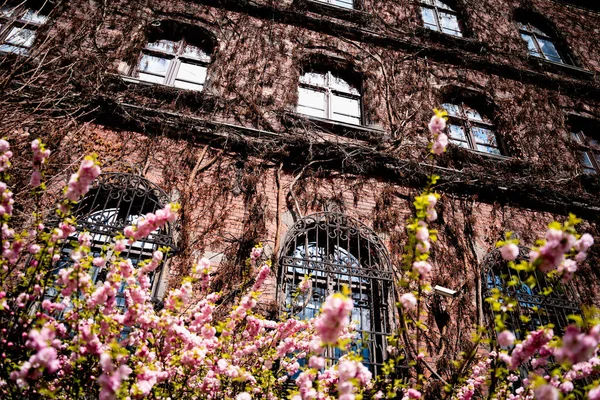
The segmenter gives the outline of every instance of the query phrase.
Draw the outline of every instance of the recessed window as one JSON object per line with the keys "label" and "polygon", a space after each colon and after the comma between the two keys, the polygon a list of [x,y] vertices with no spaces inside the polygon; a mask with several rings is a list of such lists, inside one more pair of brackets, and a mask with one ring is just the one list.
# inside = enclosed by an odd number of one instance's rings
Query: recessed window
{"label": "recessed window", "polygon": [[542,29],[538,26],[536,26],[529,22],[517,22],[521,37],[527,44],[529,54],[532,56],[548,60],[559,63],[568,63],[567,59],[561,55],[557,47],[556,40],[547,31],[547,29]]}
{"label": "recessed window", "polygon": [[424,26],[429,29],[455,36],[462,37],[462,34],[458,20],[457,14],[452,7],[444,1],[438,0],[421,0],[421,13],[423,20]]}
{"label": "recessed window", "polygon": [[315,0],[319,2],[328,4],[348,9],[354,9],[354,1],[352,0]]}
{"label": "recessed window", "polygon": [[490,121],[475,109],[463,103],[447,103],[442,105],[449,115],[449,119],[447,131],[450,142],[458,146],[491,154],[501,155],[502,153],[494,128]]}
{"label": "recessed window", "polygon": [[10,5],[0,8],[0,52],[17,54],[22,55],[29,55],[36,37],[38,29],[48,21],[47,14],[49,10],[35,7],[26,3],[20,3],[13,6]]}
{"label": "recessed window", "polygon": [[198,40],[197,34],[184,35],[180,33],[166,37],[155,35],[155,39],[148,42],[141,54],[133,72],[133,76],[143,81],[171,86],[183,89],[198,91],[203,90],[207,76],[207,69],[211,59],[210,50],[203,40]]}
{"label": "recessed window", "polygon": [[[278,287],[282,312],[299,319],[309,319],[318,315],[321,305],[330,294],[342,291],[344,286],[350,289],[354,307],[352,311],[351,320],[356,322],[356,337],[352,341],[351,348],[361,356],[365,365],[375,374],[379,372],[387,356],[387,340],[394,330],[394,277],[385,246],[373,231],[361,223],[343,214],[326,212],[310,215],[300,220],[291,228],[286,237],[279,260],[280,268]],[[305,276],[309,276],[311,280],[310,288],[297,296],[299,285]],[[324,354],[330,359],[338,359],[342,354],[338,349],[328,348]]]}
{"label": "recessed window", "polygon": [[580,163],[585,173],[594,174],[600,173],[600,142],[596,136],[588,130],[580,129],[576,129],[571,132],[573,137],[580,146]]}
{"label": "recessed window", "polygon": [[359,86],[335,73],[330,71],[324,72],[312,71],[303,73],[300,77],[297,111],[306,115],[359,125],[362,123],[361,111],[361,98]]}

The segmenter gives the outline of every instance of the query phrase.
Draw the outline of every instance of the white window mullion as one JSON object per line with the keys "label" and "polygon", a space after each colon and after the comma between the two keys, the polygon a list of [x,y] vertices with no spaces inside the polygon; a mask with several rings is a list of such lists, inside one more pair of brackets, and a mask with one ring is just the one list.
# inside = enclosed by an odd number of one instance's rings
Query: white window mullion
{"label": "white window mullion", "polygon": [[174,56],[171,60],[167,73],[165,77],[165,85],[172,86],[174,86],[175,81],[179,67],[181,62],[178,56]]}

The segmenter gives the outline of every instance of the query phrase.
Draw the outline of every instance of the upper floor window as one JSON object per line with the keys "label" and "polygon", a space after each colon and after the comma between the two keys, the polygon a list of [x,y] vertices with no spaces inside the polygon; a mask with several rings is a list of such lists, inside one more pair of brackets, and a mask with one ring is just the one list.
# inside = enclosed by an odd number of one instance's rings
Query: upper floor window
{"label": "upper floor window", "polygon": [[300,77],[297,112],[307,115],[360,125],[362,121],[361,110],[361,96],[358,85],[355,84],[335,73],[330,71],[324,72],[316,71],[304,72]]}
{"label": "upper floor window", "polygon": [[449,140],[458,146],[491,154],[501,155],[502,153],[494,128],[490,121],[476,110],[463,103],[447,103],[442,106],[449,113],[448,132]]}
{"label": "upper floor window", "polygon": [[166,35],[164,31],[155,33],[142,52],[133,73],[139,80],[185,89],[199,91],[203,90],[206,81],[208,64],[211,62],[210,49],[206,42],[200,38],[196,32],[192,33],[181,30],[176,30],[171,34]]}
{"label": "upper floor window", "polygon": [[429,29],[455,36],[462,37],[462,34],[458,20],[457,13],[445,1],[437,0],[421,0],[421,13],[423,20],[424,26]]}
{"label": "upper floor window", "polygon": [[328,4],[348,9],[354,9],[354,0],[315,0],[319,2]]}
{"label": "upper floor window", "polygon": [[0,52],[10,53],[22,55],[29,55],[36,37],[38,29],[48,21],[47,15],[49,11],[46,7],[38,7],[33,4],[20,2],[15,5],[8,5],[0,8]]}
{"label": "upper floor window", "polygon": [[[375,374],[379,372],[386,358],[387,338],[393,333],[395,311],[393,276],[390,261],[384,244],[374,232],[363,224],[343,214],[326,212],[310,215],[297,221],[286,236],[279,260],[278,295],[289,316],[301,319],[310,319],[318,314],[321,305],[329,294],[341,291],[344,285],[350,289],[354,307],[352,311],[351,320],[356,322],[356,336],[349,347],[362,356],[364,364]],[[297,295],[299,286],[305,275],[311,278],[311,286],[307,292]],[[326,356],[330,359],[337,359],[342,355],[339,349],[326,349]]]}
{"label": "upper floor window", "polygon": [[561,55],[557,47],[556,39],[543,30],[529,22],[525,21],[517,21],[521,37],[527,43],[528,51],[531,56],[537,57],[560,63],[564,63],[568,62],[563,55]]}
{"label": "upper floor window", "polygon": [[572,131],[572,136],[580,144],[580,162],[585,173],[594,174],[600,173],[600,142],[598,141],[598,137],[585,129],[577,128]]}

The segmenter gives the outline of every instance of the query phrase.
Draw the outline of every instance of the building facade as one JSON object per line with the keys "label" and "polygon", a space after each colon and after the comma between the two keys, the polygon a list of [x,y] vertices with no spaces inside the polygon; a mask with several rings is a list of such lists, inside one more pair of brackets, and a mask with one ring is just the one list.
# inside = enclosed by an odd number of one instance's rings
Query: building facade
{"label": "building facade", "polygon": [[[345,286],[351,287],[359,333],[367,344],[359,350],[375,371],[386,356],[386,337],[395,330],[397,296],[405,289],[395,286],[406,238],[405,221],[412,216],[412,201],[432,173],[440,176],[439,242],[434,245],[432,283],[458,292],[450,299],[431,294],[425,319],[430,329],[422,340],[440,374],[452,372],[448,360],[468,347],[473,326],[491,320],[484,298],[491,288],[502,286],[504,272],[493,248],[507,229],[531,247],[553,219],[564,220],[570,211],[585,219],[584,228],[598,239],[600,200],[600,8],[577,1],[531,0],[255,0],[190,0],[115,2],[72,1],[4,2],[0,12],[0,130],[22,151],[15,162],[26,162],[27,141],[40,136],[52,150],[50,192],[56,191],[84,153],[98,152],[106,175],[82,204],[80,222],[93,232],[99,246],[138,216],[171,200],[183,204],[177,224],[130,249],[132,256],[143,260],[156,245],[170,245],[174,250],[153,283],[157,301],[186,275],[197,258],[209,257],[216,267],[215,289],[237,295],[251,272],[243,262],[252,247],[261,241],[275,262],[269,287],[261,301],[262,311],[276,318],[284,308],[303,318],[313,316],[326,295]],[[597,301],[597,250],[574,287],[555,293],[551,300],[522,288],[521,312],[536,315],[531,324],[567,324],[567,315]],[[449,150],[432,166],[427,147],[431,138],[425,126],[435,107],[449,111]],[[290,294],[306,273],[316,278],[307,299],[292,299]],[[25,191],[26,163],[15,179]],[[52,203],[50,194],[39,206]]]}

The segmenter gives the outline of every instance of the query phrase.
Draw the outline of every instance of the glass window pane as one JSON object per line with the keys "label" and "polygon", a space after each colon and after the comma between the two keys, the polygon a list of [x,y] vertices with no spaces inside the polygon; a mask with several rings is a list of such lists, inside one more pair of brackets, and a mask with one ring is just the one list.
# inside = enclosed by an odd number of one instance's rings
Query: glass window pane
{"label": "glass window pane", "polygon": [[319,117],[326,118],[325,109],[325,93],[305,88],[299,88],[298,99],[298,112],[305,114]]}
{"label": "glass window pane", "polygon": [[168,40],[167,40],[162,39],[155,42],[149,42],[146,46],[147,49],[155,50],[168,53],[175,53],[178,44],[179,43]]}
{"label": "glass window pane", "polygon": [[523,40],[527,43],[529,54],[537,57],[541,57],[542,56],[537,49],[536,45],[535,45],[533,37],[530,35],[525,33],[521,33],[521,36]]}
{"label": "glass window pane", "polygon": [[451,7],[447,4],[442,1],[438,0],[434,0],[434,3],[436,7],[447,10],[452,11],[453,11]]}
{"label": "glass window pane", "polygon": [[465,129],[461,126],[450,124],[448,127],[449,136],[450,138],[462,140],[466,141],[467,139],[464,130]]}
{"label": "glass window pane", "polygon": [[464,110],[467,117],[468,118],[471,120],[478,121],[483,121],[483,119],[481,115],[478,111],[468,107],[464,107]]}
{"label": "glass window pane", "polygon": [[204,84],[206,79],[207,68],[203,66],[192,64],[182,62],[179,67],[177,74],[177,80],[183,80],[193,82],[193,83]]}
{"label": "glass window pane", "polygon": [[442,103],[442,108],[447,111],[450,116],[460,116],[460,107],[457,105],[448,103],[444,103],[443,105]]}
{"label": "glass window pane", "polygon": [[332,95],[332,111],[334,115],[333,119],[340,120],[337,118],[348,117],[352,117],[352,121],[360,121],[360,100],[358,99],[344,97]]}
{"label": "glass window pane", "polygon": [[332,78],[329,86],[333,89],[339,91],[355,95],[359,95],[359,93],[358,89],[343,79],[332,75]]}
{"label": "glass window pane", "polygon": [[325,87],[326,83],[326,73],[308,72],[303,74],[300,77],[300,82],[306,84],[318,86]]}
{"label": "glass window pane", "polygon": [[137,69],[140,71],[154,74],[158,75],[165,76],[171,61],[170,59],[163,58],[146,54],[143,54],[138,64]]}
{"label": "glass window pane", "polygon": [[144,81],[148,82],[161,84],[164,83],[164,77],[162,76],[153,75],[142,73],[138,73],[138,74],[137,78]]}
{"label": "glass window pane", "polygon": [[563,62],[563,61],[556,48],[553,42],[550,41],[542,38],[538,38],[538,41],[540,45],[542,51],[547,58],[552,61],[557,62]]}
{"label": "glass window pane", "polygon": [[343,122],[355,125],[359,125],[362,123],[361,122],[360,118],[343,115],[334,113],[331,118],[336,121]]}
{"label": "glass window pane", "polygon": [[539,28],[530,24],[529,26],[528,24],[528,31],[534,33],[538,35],[549,37],[551,35],[549,35],[545,32]]}
{"label": "glass window pane", "polygon": [[588,152],[582,152],[581,155],[581,161],[583,166],[589,168],[593,168],[593,164],[592,163],[589,155]]}
{"label": "glass window pane", "polygon": [[496,137],[494,132],[488,129],[483,128],[479,127],[473,127],[471,130],[472,133],[476,142],[476,143],[487,144],[496,147],[497,145]]}
{"label": "glass window pane", "polygon": [[353,0],[330,0],[330,4],[341,7],[349,9],[353,9],[354,8],[353,4]]}
{"label": "glass window pane", "polygon": [[480,151],[492,154],[500,155],[501,154],[498,148],[490,146],[486,146],[478,144],[477,146],[477,150]]}
{"label": "glass window pane", "polygon": [[175,80],[174,85],[174,87],[190,90],[198,91],[202,91],[203,89],[203,85],[201,84],[196,84],[188,82],[177,80]]}
{"label": "glass window pane", "polygon": [[460,147],[466,148],[470,148],[469,144],[467,142],[451,139],[449,141],[454,144]]}
{"label": "glass window pane", "polygon": [[37,24],[44,24],[47,22],[48,18],[47,16],[39,14],[38,12],[30,9],[28,9],[21,19],[25,21],[31,22]]}
{"label": "glass window pane", "polygon": [[0,16],[9,17],[11,16],[14,10],[14,7],[2,6],[4,7],[0,7]]}
{"label": "glass window pane", "polygon": [[425,27],[434,30],[439,30],[436,19],[438,19],[437,18],[433,9],[425,7],[421,7],[421,11],[424,24]]}
{"label": "glass window pane", "polygon": [[27,48],[31,47],[35,38],[35,31],[30,29],[23,28],[13,27],[5,40],[5,44],[6,43],[22,47],[27,47]]}
{"label": "glass window pane", "polygon": [[443,12],[439,12],[440,20],[440,24],[443,32],[451,35],[458,36],[462,36],[458,22],[457,17],[454,15]]}
{"label": "glass window pane", "polygon": [[0,52],[11,53],[21,55],[27,55],[29,51],[28,50],[27,48],[19,47],[10,45],[2,44],[4,45],[0,45]]}
{"label": "glass window pane", "polygon": [[211,58],[202,48],[195,46],[191,45],[187,45],[183,48],[182,55],[182,56],[186,57],[190,57],[206,62],[210,62]]}

